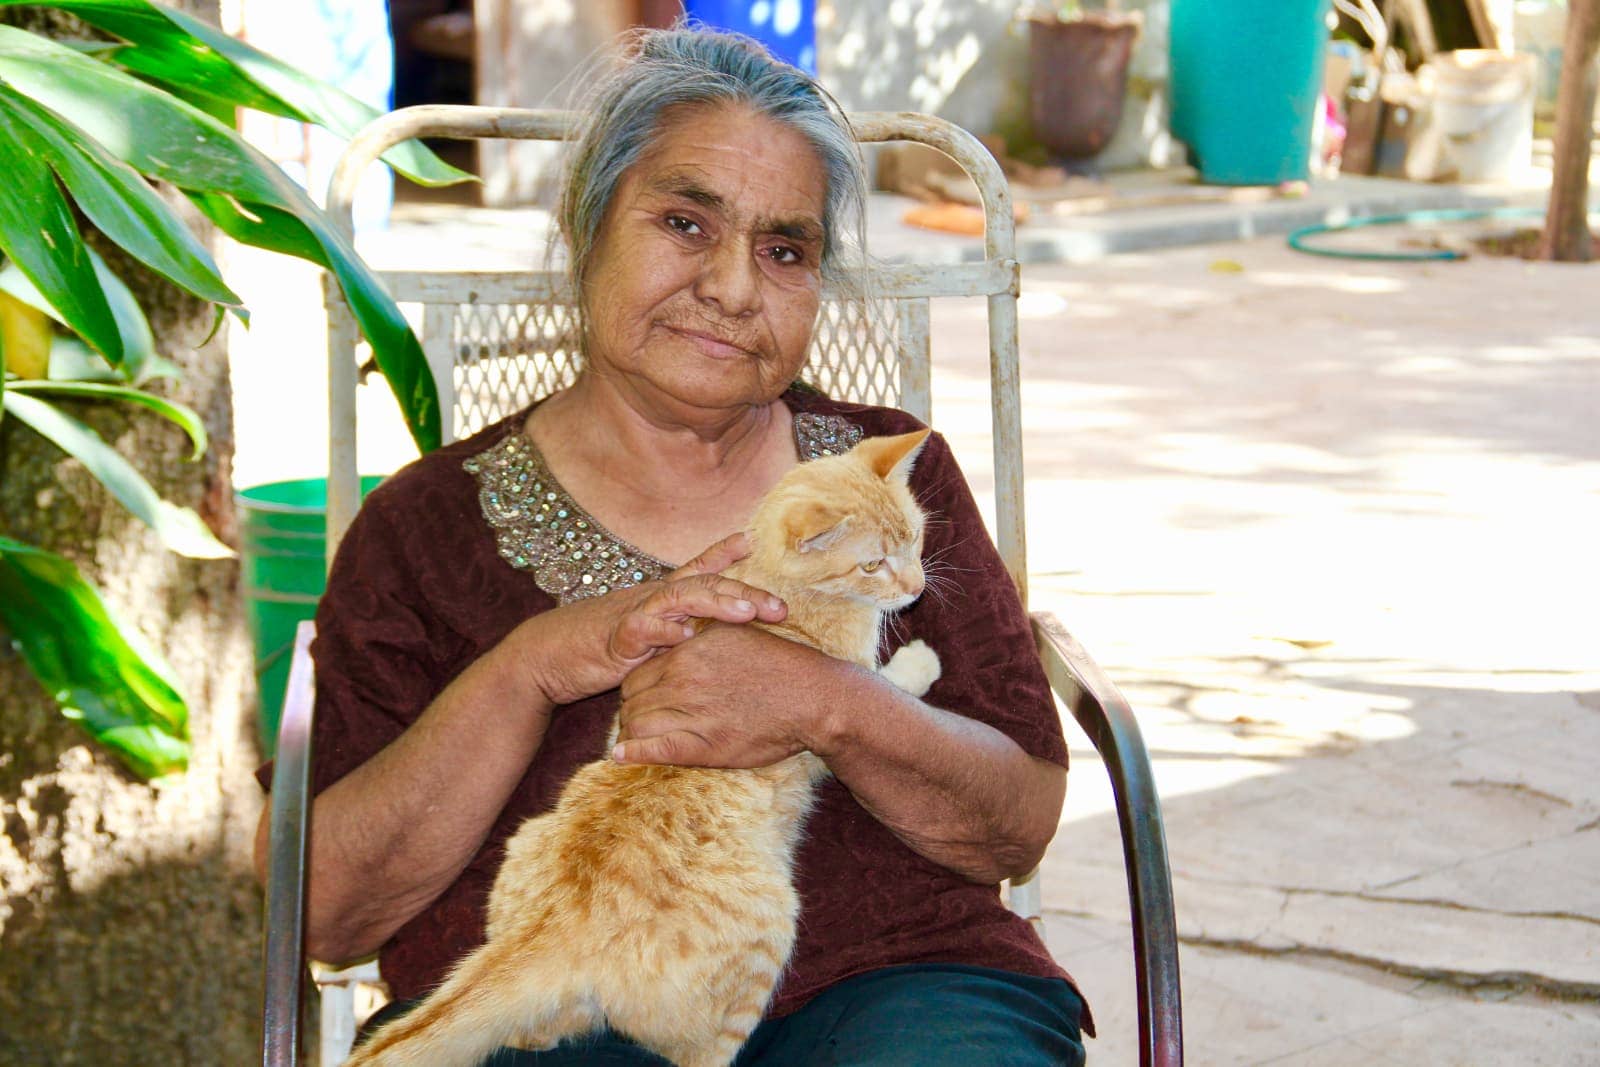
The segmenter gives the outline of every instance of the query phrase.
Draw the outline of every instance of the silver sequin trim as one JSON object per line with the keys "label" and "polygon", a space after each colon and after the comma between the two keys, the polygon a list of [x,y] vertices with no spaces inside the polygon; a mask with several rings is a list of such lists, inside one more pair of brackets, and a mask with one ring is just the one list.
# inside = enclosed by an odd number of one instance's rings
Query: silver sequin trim
{"label": "silver sequin trim", "polygon": [[[499,553],[514,568],[531,571],[537,586],[564,604],[660,578],[674,568],[610,533],[574,500],[549,472],[539,451],[522,432],[514,432],[492,447],[463,461],[463,468],[477,478],[481,510],[496,536]],[[863,429],[841,417],[799,412],[793,419],[797,450],[802,462],[847,451],[863,438]]]}

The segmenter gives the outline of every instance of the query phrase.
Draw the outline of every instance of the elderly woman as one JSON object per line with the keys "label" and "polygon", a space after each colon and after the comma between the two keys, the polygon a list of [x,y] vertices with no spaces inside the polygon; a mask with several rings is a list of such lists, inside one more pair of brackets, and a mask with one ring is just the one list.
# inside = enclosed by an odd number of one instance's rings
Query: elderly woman
{"label": "elderly woman", "polygon": [[[375,952],[399,1008],[426,993],[482,936],[485,900],[508,836],[525,818],[551,808],[569,774],[596,757],[621,702],[622,740],[609,759],[722,767],[760,767],[810,749],[831,767],[796,860],[803,912],[795,956],[741,1064],[1057,1064],[1081,1062],[1082,1002],[1028,924],[1002,907],[996,884],[1035,866],[1056,828],[1065,788],[1066,747],[1018,600],[946,444],[934,435],[917,463],[912,489],[933,515],[925,548],[954,578],[949,592],[924,597],[895,625],[895,645],[921,636],[940,653],[945,672],[924,703],[867,672],[741,623],[783,618],[781,601],[716,574],[745,551],[738,536],[755,502],[792,465],[918,424],[903,412],[838,403],[795,384],[808,350],[823,280],[835,276],[865,198],[860,158],[845,121],[813,82],[740,37],[682,30],[647,34],[596,95],[568,169],[559,216],[581,305],[584,368],[576,383],[524,412],[419,460],[373,492],[342,544],[318,617],[316,754],[307,949],[335,962]],[[496,1063],[660,1063],[620,1035],[600,1034],[579,1049],[499,1054]],[[683,639],[690,617],[725,623]]]}

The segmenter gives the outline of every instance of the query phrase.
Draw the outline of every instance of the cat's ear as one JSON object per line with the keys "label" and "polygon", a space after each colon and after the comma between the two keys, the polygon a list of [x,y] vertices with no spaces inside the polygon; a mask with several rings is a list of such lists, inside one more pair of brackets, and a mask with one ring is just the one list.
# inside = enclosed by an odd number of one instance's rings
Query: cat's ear
{"label": "cat's ear", "polygon": [[866,438],[856,446],[856,450],[878,476],[887,480],[908,481],[914,463],[931,432],[928,428],[910,433],[888,437]]}
{"label": "cat's ear", "polygon": [[837,544],[848,531],[849,520],[847,514],[821,503],[812,501],[796,506],[785,516],[787,541],[799,553],[825,550]]}

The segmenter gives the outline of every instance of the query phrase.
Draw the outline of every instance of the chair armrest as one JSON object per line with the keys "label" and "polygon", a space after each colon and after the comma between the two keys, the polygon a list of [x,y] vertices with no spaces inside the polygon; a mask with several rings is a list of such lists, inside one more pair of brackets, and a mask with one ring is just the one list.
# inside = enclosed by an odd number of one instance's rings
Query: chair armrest
{"label": "chair armrest", "polygon": [[307,621],[298,624],[285,700],[279,727],[270,798],[269,850],[264,965],[263,1067],[290,1067],[300,1060],[300,1013],[305,972],[303,956],[303,926],[309,810],[309,779],[314,679],[309,647],[314,634],[314,623]]}
{"label": "chair armrest", "polygon": [[1050,683],[1100,754],[1111,780],[1125,857],[1135,953],[1141,1065],[1164,1067],[1182,1064],[1182,1027],[1178,945],[1171,880],[1160,806],[1147,751],[1131,707],[1081,645],[1050,612],[1031,614],[1035,638]]}

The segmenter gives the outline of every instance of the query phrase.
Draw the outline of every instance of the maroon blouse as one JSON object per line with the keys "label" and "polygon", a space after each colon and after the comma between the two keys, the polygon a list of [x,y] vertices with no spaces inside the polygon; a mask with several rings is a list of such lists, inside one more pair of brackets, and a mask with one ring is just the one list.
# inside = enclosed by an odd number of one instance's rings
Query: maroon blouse
{"label": "maroon blouse", "polygon": [[[556,607],[554,599],[498,555],[494,533],[481,512],[477,481],[461,464],[521,427],[524,412],[412,463],[373,491],[342,542],[317,615],[313,793],[322,791],[394,740],[456,675],[527,617]],[[786,1015],[830,985],[855,974],[889,965],[941,962],[990,967],[1041,977],[1065,977],[1027,922],[1005,909],[996,886],[977,885],[914,852],[868,814],[837,779],[824,781],[796,859],[802,910],[797,947],[768,1015]],[[940,657],[944,673],[925,699],[994,726],[1032,755],[1066,766],[1068,750],[1022,607],[946,442],[935,433],[916,462],[911,488],[930,514],[924,551],[953,582],[947,591],[923,596],[890,627],[883,655],[914,638],[925,639]],[[599,757],[619,699],[613,690],[555,710],[541,748],[480,850],[451,887],[398,931],[380,952],[380,971],[396,998],[420,998],[441,981],[455,960],[483,941],[486,900],[508,839],[524,819],[551,808],[574,769]],[[784,399],[793,411],[843,416],[872,436],[908,432],[922,425],[904,412],[838,402],[794,389]]]}

